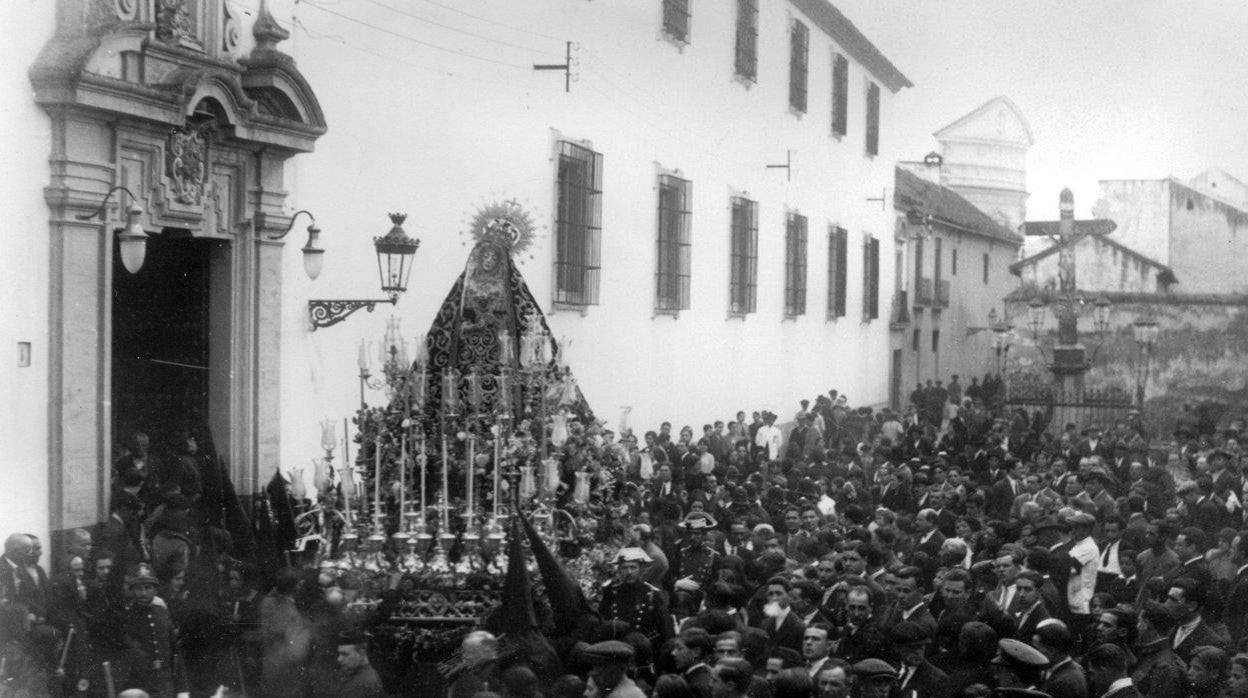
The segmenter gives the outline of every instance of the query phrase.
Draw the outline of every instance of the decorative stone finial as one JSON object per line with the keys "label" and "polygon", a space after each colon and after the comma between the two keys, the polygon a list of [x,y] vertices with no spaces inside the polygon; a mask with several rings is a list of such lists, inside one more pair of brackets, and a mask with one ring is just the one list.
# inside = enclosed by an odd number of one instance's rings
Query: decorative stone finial
{"label": "decorative stone finial", "polygon": [[256,42],[253,55],[277,51],[276,45],[282,41],[289,39],[291,33],[279,25],[267,6],[267,0],[260,0],[259,8],[253,28],[253,36]]}

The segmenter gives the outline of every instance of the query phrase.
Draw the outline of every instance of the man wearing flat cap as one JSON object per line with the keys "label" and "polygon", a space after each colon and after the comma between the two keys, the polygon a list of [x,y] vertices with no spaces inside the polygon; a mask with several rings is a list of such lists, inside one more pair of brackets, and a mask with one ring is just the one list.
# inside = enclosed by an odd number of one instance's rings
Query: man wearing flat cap
{"label": "man wearing flat cap", "polygon": [[853,695],[863,698],[891,698],[897,678],[897,673],[894,668],[882,659],[874,658],[866,658],[852,665],[854,690]]}
{"label": "man wearing flat cap", "polygon": [[998,640],[998,653],[991,663],[999,687],[1007,688],[1035,689],[1042,680],[1043,670],[1048,664],[1048,658],[1038,650],[1023,641],[1011,638]]}
{"label": "man wearing flat cap", "polygon": [[627,670],[633,661],[634,651],[632,647],[621,641],[610,640],[591,645],[583,652],[589,661],[590,667],[585,695],[603,698],[646,698],[645,694],[627,675]]}
{"label": "man wearing flat cap", "polygon": [[367,640],[361,632],[349,631],[340,634],[337,647],[337,662],[341,671],[340,682],[337,695],[343,698],[379,698],[386,694],[378,673],[369,660]]}
{"label": "man wearing flat cap", "polygon": [[925,660],[925,652],[931,638],[922,626],[908,621],[903,621],[893,626],[889,632],[893,655],[898,667],[898,678],[897,689],[894,694],[895,698],[927,698],[935,696],[941,696],[948,682],[948,675]]}
{"label": "man wearing flat cap", "polygon": [[602,591],[599,613],[604,621],[620,620],[629,624],[633,630],[646,636],[654,647],[674,635],[673,620],[668,611],[667,598],[659,588],[641,580],[641,567],[651,562],[649,555],[641,548],[629,547],[621,550],[616,556],[617,578],[606,584]]}

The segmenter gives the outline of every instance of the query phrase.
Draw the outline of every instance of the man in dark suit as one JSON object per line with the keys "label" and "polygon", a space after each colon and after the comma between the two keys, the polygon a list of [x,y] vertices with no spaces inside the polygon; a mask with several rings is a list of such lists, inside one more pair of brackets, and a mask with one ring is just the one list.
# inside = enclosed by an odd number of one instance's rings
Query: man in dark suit
{"label": "man in dark suit", "polygon": [[1016,498],[1024,492],[1023,481],[1025,470],[1021,460],[1014,458],[1009,458],[1004,465],[1005,476],[995,482],[989,487],[985,504],[986,513],[993,519],[1008,520],[1011,514],[1011,509]]}
{"label": "man in dark suit", "polygon": [[885,618],[885,627],[890,628],[906,620],[919,626],[929,638],[934,637],[937,627],[935,618],[924,601],[924,588],[921,580],[922,572],[918,567],[908,566],[894,572],[894,590],[897,600]]}
{"label": "man in dark suit", "polygon": [[1074,453],[1080,458],[1098,456],[1104,462],[1110,461],[1113,455],[1112,446],[1105,440],[1101,438],[1101,430],[1099,425],[1090,425],[1080,433],[1085,438],[1074,447]]}
{"label": "man in dark suit", "polygon": [[1046,678],[1039,688],[1050,696],[1060,696],[1064,698],[1088,698],[1088,686],[1083,668],[1073,660],[1070,654],[1075,645],[1075,637],[1065,625],[1054,622],[1039,627],[1033,636],[1033,646],[1049,659],[1049,666],[1046,673]]}
{"label": "man in dark suit", "polygon": [[766,632],[773,646],[786,647],[800,653],[805,629],[805,625],[791,608],[790,599],[791,584],[786,578],[777,576],[768,580],[765,593],[766,603],[764,610],[765,616],[759,627]]}
{"label": "man in dark suit", "polygon": [[681,632],[672,644],[672,658],[675,666],[695,696],[702,698],[709,698],[712,694],[712,672],[708,663],[712,658],[714,644],[708,633],[700,628],[690,628]]}
{"label": "man in dark suit", "polygon": [[1167,591],[1166,606],[1174,612],[1178,621],[1172,640],[1173,647],[1176,654],[1185,663],[1190,663],[1193,654],[1198,647],[1211,646],[1226,649],[1228,645],[1227,639],[1211,628],[1201,615],[1207,600],[1207,588],[1192,578],[1184,577],[1173,582]]}
{"label": "man in dark suit", "polygon": [[870,593],[864,585],[850,588],[846,598],[846,624],[841,630],[841,637],[838,643],[836,654],[852,664],[868,657],[882,657],[890,644],[887,632],[874,616]]}
{"label": "man in dark suit", "polygon": [[917,536],[916,543],[916,550],[927,554],[931,560],[935,561],[939,555],[940,549],[946,538],[938,528],[939,516],[935,510],[930,508],[925,508],[918,512],[915,518],[915,524]]}
{"label": "man in dark suit", "polygon": [[1093,648],[1086,656],[1086,662],[1088,669],[1088,680],[1093,694],[1102,698],[1142,698],[1141,693],[1134,685],[1128,673],[1129,655],[1121,648],[1115,645],[1104,644]]}
{"label": "man in dark suit", "polygon": [[1041,596],[1040,590],[1044,583],[1044,578],[1040,573],[1030,570],[1024,570],[1018,574],[1014,581],[1016,589],[1014,605],[1017,610],[1008,613],[1014,620],[1016,629],[1013,636],[1021,641],[1030,643],[1038,625],[1043,621],[1051,617]]}
{"label": "man in dark suit", "polygon": [[1235,561],[1239,565],[1235,578],[1231,582],[1226,596],[1225,613],[1226,623],[1232,646],[1239,647],[1243,638],[1248,635],[1248,536],[1241,536],[1235,549]]}
{"label": "man in dark suit", "polygon": [[892,627],[889,632],[892,648],[892,653],[898,669],[899,676],[896,689],[892,695],[898,698],[939,698],[945,695],[949,676],[925,659],[925,650],[932,637],[918,625],[906,620]]}

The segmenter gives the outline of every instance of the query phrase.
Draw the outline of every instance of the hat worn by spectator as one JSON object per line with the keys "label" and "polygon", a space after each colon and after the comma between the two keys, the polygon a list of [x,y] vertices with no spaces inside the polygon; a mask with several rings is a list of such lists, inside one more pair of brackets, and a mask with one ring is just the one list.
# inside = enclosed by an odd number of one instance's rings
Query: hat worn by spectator
{"label": "hat worn by spectator", "polygon": [[652,558],[640,547],[625,547],[620,550],[616,557],[616,563],[635,562],[643,564],[652,562]]}
{"label": "hat worn by spectator", "polygon": [[126,588],[140,584],[150,584],[154,586],[160,585],[153,568],[146,563],[138,563],[130,568],[127,573],[125,579]]}
{"label": "hat worn by spectator", "polygon": [[680,526],[688,530],[708,530],[716,527],[717,523],[710,515],[704,512],[692,512],[685,517]]}
{"label": "hat worn by spectator", "polygon": [[903,621],[893,626],[889,632],[890,640],[895,644],[904,645],[926,643],[929,639],[922,627],[915,623],[908,621]]}
{"label": "hat worn by spectator", "polygon": [[634,648],[625,642],[614,640],[607,640],[590,646],[584,649],[584,656],[592,662],[617,663],[626,663],[631,662],[635,654]]}
{"label": "hat worn by spectator", "polygon": [[1093,526],[1096,522],[1096,518],[1090,514],[1083,512],[1078,512],[1068,517],[1067,522],[1071,527],[1078,526]]}
{"label": "hat worn by spectator", "polygon": [[1233,454],[1228,450],[1223,447],[1219,447],[1212,450],[1208,455],[1209,460],[1219,457],[1225,458],[1231,461],[1234,457]]}
{"label": "hat worn by spectator", "polygon": [[1080,481],[1099,480],[1108,485],[1111,481],[1111,478],[1107,471],[1098,467],[1090,470],[1080,476]]}
{"label": "hat worn by spectator", "polygon": [[1046,517],[1039,520],[1033,527],[1033,533],[1038,533],[1044,530],[1053,529],[1068,530],[1069,526],[1067,522],[1054,517]]}
{"label": "hat worn by spectator", "polygon": [[1029,668],[1038,668],[1046,666],[1049,660],[1042,652],[1019,640],[1011,638],[1006,638],[998,641],[999,655],[993,662],[999,665]]}
{"label": "hat worn by spectator", "polygon": [[1099,434],[1101,431],[1100,425],[1093,424],[1086,427],[1081,431],[1081,435],[1087,436],[1093,433]]}
{"label": "hat worn by spectator", "polygon": [[881,680],[886,680],[891,681],[896,680],[898,676],[896,670],[886,662],[877,658],[866,658],[851,666],[854,676],[868,681]]}
{"label": "hat worn by spectator", "polygon": [[991,698],[1053,698],[1050,694],[1036,689],[1016,687],[999,687],[992,690],[990,694]]}

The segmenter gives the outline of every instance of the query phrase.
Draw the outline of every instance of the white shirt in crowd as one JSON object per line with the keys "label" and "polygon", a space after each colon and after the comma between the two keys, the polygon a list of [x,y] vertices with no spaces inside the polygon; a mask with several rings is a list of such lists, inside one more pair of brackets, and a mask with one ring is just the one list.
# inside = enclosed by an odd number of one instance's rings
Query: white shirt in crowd
{"label": "white shirt in crowd", "polygon": [[1068,582],[1067,594],[1068,602],[1071,613],[1085,615],[1090,613],[1090,601],[1093,594],[1100,561],[1100,552],[1094,540],[1089,536],[1076,543],[1070,551],[1070,556],[1081,565],[1081,571],[1076,574],[1072,574]]}

